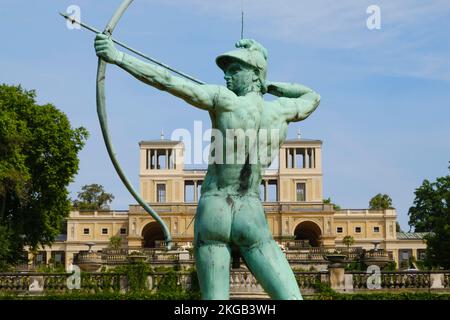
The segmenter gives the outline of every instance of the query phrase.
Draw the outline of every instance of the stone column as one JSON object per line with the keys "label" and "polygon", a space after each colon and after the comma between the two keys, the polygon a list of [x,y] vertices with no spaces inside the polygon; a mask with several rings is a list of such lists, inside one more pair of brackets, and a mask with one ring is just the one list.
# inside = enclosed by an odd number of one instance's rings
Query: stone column
{"label": "stone column", "polygon": [[296,148],[294,148],[293,151],[293,168],[297,168],[296,155],[297,155],[296,150]]}
{"label": "stone column", "polygon": [[198,202],[198,198],[197,185],[197,180],[194,180],[194,202]]}
{"label": "stone column", "polygon": [[310,159],[309,154],[309,148],[305,148],[304,150],[306,151],[304,152],[305,154],[304,158],[305,168],[310,168],[310,162],[309,164]]}
{"label": "stone column", "polygon": [[268,180],[264,180],[264,202],[267,202],[267,198],[268,184]]}
{"label": "stone column", "polygon": [[165,158],[166,156],[165,161],[165,168],[168,169],[169,169],[169,151],[167,148],[165,151]]}
{"label": "stone column", "polygon": [[311,168],[316,168],[315,161],[315,148],[311,148]]}
{"label": "stone column", "polygon": [[289,163],[291,159],[290,153],[290,149],[288,148],[286,148],[287,157],[286,158],[286,167],[289,168],[290,168]]}

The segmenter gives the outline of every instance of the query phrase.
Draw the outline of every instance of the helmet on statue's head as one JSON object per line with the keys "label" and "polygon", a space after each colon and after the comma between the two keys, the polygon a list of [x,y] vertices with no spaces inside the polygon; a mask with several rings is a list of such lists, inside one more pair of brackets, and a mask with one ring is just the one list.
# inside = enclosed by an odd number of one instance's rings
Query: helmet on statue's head
{"label": "helmet on statue's head", "polygon": [[224,71],[225,71],[228,65],[234,62],[239,62],[254,68],[255,69],[261,82],[264,84],[266,78],[267,72],[267,63],[268,53],[266,49],[260,44],[254,40],[250,39],[243,39],[239,41],[235,45],[237,49],[230,51],[218,56],[216,60],[217,65]]}

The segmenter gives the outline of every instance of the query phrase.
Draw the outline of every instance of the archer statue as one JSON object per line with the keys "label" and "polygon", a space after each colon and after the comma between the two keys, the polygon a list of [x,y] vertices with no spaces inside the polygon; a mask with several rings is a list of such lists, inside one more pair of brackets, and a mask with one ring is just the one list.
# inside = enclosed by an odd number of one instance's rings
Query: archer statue
{"label": "archer statue", "polygon": [[[271,163],[249,162],[249,154],[253,146],[245,146],[243,163],[209,163],[196,213],[194,231],[194,249],[196,264],[202,299],[229,299],[229,283],[231,252],[231,247],[237,247],[247,266],[267,293],[274,299],[302,299],[295,277],[285,256],[271,234],[259,194],[263,170]],[[110,38],[104,34],[98,34],[95,41],[95,47],[98,57],[109,63],[117,65],[141,81],[152,86],[182,99],[193,106],[209,112],[212,127],[223,134],[223,150],[236,151],[237,140],[226,135],[227,130],[278,130],[279,134],[276,141],[268,139],[266,147],[270,150],[282,144],[286,139],[288,124],[306,119],[319,106],[320,96],[311,89],[299,84],[278,83],[266,81],[268,53],[266,49],[255,40],[243,39],[236,43],[236,49],[219,56],[216,60],[217,65],[223,70],[227,86],[200,84],[172,74],[160,67],[143,61],[117,50]],[[265,92],[280,97],[270,102],[263,99]],[[269,160],[273,160],[276,153],[272,151]]]}

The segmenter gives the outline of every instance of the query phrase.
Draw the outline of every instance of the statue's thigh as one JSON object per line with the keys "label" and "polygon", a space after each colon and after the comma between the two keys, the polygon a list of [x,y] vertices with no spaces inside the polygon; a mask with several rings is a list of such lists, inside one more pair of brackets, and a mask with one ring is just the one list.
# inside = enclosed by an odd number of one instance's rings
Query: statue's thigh
{"label": "statue's thigh", "polygon": [[251,246],[257,243],[267,241],[273,239],[269,229],[261,201],[255,197],[242,197],[235,204],[234,216],[232,224],[231,236],[233,243],[239,246]]}
{"label": "statue's thigh", "polygon": [[202,197],[199,202],[195,219],[194,231],[195,235],[195,242],[198,246],[204,243],[209,243],[220,242],[227,243],[230,241],[231,223],[231,212],[229,204],[226,202],[225,198],[217,196],[209,196],[207,197]]}

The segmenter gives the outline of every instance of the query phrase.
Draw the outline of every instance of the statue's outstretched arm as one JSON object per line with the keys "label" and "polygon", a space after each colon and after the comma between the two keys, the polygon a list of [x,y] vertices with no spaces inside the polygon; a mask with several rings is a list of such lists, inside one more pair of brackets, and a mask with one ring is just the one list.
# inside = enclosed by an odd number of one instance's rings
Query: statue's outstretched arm
{"label": "statue's outstretched arm", "polygon": [[311,89],[300,84],[290,83],[280,83],[272,82],[267,84],[268,93],[280,97],[277,101],[280,106],[280,111],[285,117],[287,122],[293,122],[300,121],[308,117],[318,106],[320,102],[320,95]]}
{"label": "statue's outstretched arm", "polygon": [[211,85],[201,85],[172,74],[164,68],[145,62],[133,56],[124,53],[117,50],[110,38],[103,34],[98,34],[95,41],[95,47],[97,55],[109,63],[115,64],[125,70],[139,80],[160,90],[166,91],[184,100],[190,104],[199,108],[210,111],[219,108],[227,108],[223,106],[228,105],[227,100],[233,98],[234,93],[219,86]]}

